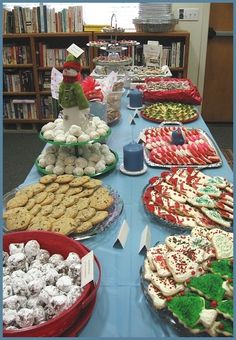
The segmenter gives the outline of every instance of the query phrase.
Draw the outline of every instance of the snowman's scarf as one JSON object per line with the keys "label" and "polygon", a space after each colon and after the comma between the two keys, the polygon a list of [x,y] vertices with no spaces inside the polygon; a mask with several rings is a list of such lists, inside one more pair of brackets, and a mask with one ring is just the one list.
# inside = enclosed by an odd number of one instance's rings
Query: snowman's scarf
{"label": "snowman's scarf", "polygon": [[63,82],[66,83],[72,83],[76,82],[80,80],[80,74],[75,75],[77,76],[67,76],[63,75]]}

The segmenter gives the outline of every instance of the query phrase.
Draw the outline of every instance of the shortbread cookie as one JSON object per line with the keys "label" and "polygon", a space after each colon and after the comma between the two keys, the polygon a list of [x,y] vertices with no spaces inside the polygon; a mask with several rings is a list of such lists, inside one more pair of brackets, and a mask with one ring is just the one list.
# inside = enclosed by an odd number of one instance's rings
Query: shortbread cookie
{"label": "shortbread cookie", "polygon": [[42,206],[51,204],[53,201],[55,196],[54,193],[50,192],[48,192],[46,197],[41,203]]}
{"label": "shortbread cookie", "polygon": [[33,188],[27,187],[25,187],[16,192],[15,196],[17,197],[18,195],[25,194],[29,199],[33,197],[34,193],[32,189]]}
{"label": "shortbread cookie", "polygon": [[97,211],[95,215],[89,220],[93,225],[95,225],[104,221],[108,216],[108,212],[106,211]]}
{"label": "shortbread cookie", "polygon": [[69,188],[65,194],[66,196],[70,196],[78,194],[82,192],[83,188],[81,187],[72,187],[70,188]]}
{"label": "shortbread cookie", "polygon": [[90,180],[84,183],[83,186],[85,188],[89,189],[96,188],[102,185],[102,181],[97,179],[90,179]]}
{"label": "shortbread cookie", "polygon": [[34,199],[35,198],[30,198],[25,206],[25,208],[28,208],[26,209],[31,210],[33,208],[36,203]]}
{"label": "shortbread cookie", "polygon": [[96,209],[97,210],[105,210],[109,208],[113,203],[113,197],[108,195],[103,195],[105,196],[96,197],[92,196],[90,200],[90,206]]}
{"label": "shortbread cookie", "polygon": [[83,176],[81,177],[77,177],[72,180],[69,184],[71,187],[77,187],[82,186],[82,185],[90,180],[90,177],[88,176]]}
{"label": "shortbread cookie", "polygon": [[79,198],[76,204],[76,207],[78,211],[80,211],[84,209],[88,208],[88,207],[90,203],[90,198],[86,197],[82,197],[84,198]]}
{"label": "shortbread cookie", "polygon": [[56,183],[63,184],[71,182],[74,178],[74,176],[73,175],[65,174],[66,175],[61,175],[57,176],[56,180],[55,181]]}
{"label": "shortbread cookie", "polygon": [[57,176],[53,174],[49,174],[51,175],[46,175],[41,177],[39,181],[40,183],[44,184],[48,184],[54,182],[56,180]]}
{"label": "shortbread cookie", "polygon": [[55,182],[53,182],[52,184],[51,182],[48,186],[47,184],[45,191],[48,192],[54,192],[58,190],[60,186],[60,184]]}
{"label": "shortbread cookie", "polygon": [[68,191],[69,187],[69,185],[67,184],[62,184],[55,193],[58,194],[64,194]]}
{"label": "shortbread cookie", "polygon": [[42,216],[44,216],[48,215],[52,212],[53,208],[52,204],[48,204],[50,205],[46,205],[42,206],[42,207],[40,212]]}
{"label": "shortbread cookie", "polygon": [[151,283],[148,286],[147,292],[150,297],[155,308],[159,310],[163,309],[166,305],[166,299],[162,293]]}
{"label": "shortbread cookie", "polygon": [[28,196],[24,194],[20,194],[16,196],[9,200],[6,205],[6,208],[9,209],[20,207],[21,207],[25,206],[28,201]]}
{"label": "shortbread cookie", "polygon": [[89,230],[93,227],[92,223],[89,221],[87,221],[82,223],[76,228],[76,232],[78,233],[82,233],[85,232]]}
{"label": "shortbread cookie", "polygon": [[53,202],[52,201],[52,206],[56,206],[60,204],[62,201],[64,197],[64,194],[59,194],[55,193],[54,195],[55,195]]}
{"label": "shortbread cookie", "polygon": [[39,204],[45,200],[47,196],[47,193],[44,191],[43,191],[39,193],[34,196],[35,201],[38,205]]}
{"label": "shortbread cookie", "polygon": [[66,208],[66,207],[61,205],[59,206],[55,206],[53,210],[50,215],[51,217],[56,218],[56,219],[61,217],[65,212]]}
{"label": "shortbread cookie", "polygon": [[77,216],[75,220],[76,225],[77,225],[81,222],[84,222],[90,220],[94,215],[95,217],[96,211],[97,210],[91,207],[89,207],[87,208],[82,210],[78,212]]}
{"label": "shortbread cookie", "polygon": [[32,218],[32,214],[25,208],[23,207],[19,208],[13,209],[8,213],[6,220],[6,228],[10,231],[16,231],[25,230],[28,226]]}
{"label": "shortbread cookie", "polygon": [[54,232],[57,232],[62,234],[64,235],[68,235],[75,231],[76,229],[74,222],[75,221],[71,218],[65,217],[61,217],[61,218],[56,220],[56,221],[52,223],[52,228],[50,229]]}
{"label": "shortbread cookie", "polygon": [[35,215],[39,214],[38,213],[41,209],[41,205],[39,204],[35,204],[33,208],[29,211],[31,215],[35,216]]}

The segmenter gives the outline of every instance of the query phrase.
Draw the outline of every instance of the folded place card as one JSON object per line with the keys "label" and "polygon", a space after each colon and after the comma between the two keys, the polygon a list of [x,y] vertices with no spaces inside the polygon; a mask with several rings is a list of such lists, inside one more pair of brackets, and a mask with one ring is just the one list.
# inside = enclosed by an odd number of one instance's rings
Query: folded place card
{"label": "folded place card", "polygon": [[94,280],[94,256],[93,251],[90,251],[89,253],[84,256],[81,260],[81,287],[83,287],[88,283]]}
{"label": "folded place card", "polygon": [[83,52],[84,54],[84,50],[80,48],[80,47],[73,43],[73,44],[68,47],[67,50],[70,53],[75,57],[78,58]]}
{"label": "folded place card", "polygon": [[139,135],[139,140],[144,142],[145,144],[146,140],[146,134],[145,136],[144,132],[141,132]]}
{"label": "folded place card", "polygon": [[128,224],[126,220],[124,220],[121,226],[117,237],[113,245],[113,247],[116,246],[122,246],[120,247],[124,248],[125,244],[126,243],[129,230],[129,228]]}
{"label": "folded place card", "polygon": [[151,238],[151,234],[150,229],[148,225],[147,224],[142,232],[141,236],[139,249],[139,253],[143,250],[148,250],[150,247]]}

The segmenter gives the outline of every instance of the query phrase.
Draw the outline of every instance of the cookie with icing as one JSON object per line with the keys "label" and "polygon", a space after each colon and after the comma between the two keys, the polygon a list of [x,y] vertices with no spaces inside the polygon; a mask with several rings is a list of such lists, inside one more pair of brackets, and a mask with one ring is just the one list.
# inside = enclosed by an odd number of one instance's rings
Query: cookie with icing
{"label": "cookie with icing", "polygon": [[226,279],[231,278],[233,278],[233,264],[231,260],[227,259],[222,259],[220,260],[212,261],[210,264],[209,270],[215,274],[217,274]]}
{"label": "cookie with icing", "polygon": [[216,308],[217,311],[225,317],[223,318],[229,319],[233,321],[233,300],[231,299],[229,300],[224,300],[219,303]]}
{"label": "cookie with icing", "polygon": [[148,287],[147,292],[150,297],[155,308],[158,308],[156,309],[160,310],[166,307],[166,299],[160,291],[151,283],[150,283]]}
{"label": "cookie with icing", "polygon": [[228,235],[221,233],[219,234],[214,234],[211,241],[212,241],[212,244],[215,249],[216,253],[216,258],[219,259],[225,259],[232,258],[233,256],[233,239],[230,239]]}

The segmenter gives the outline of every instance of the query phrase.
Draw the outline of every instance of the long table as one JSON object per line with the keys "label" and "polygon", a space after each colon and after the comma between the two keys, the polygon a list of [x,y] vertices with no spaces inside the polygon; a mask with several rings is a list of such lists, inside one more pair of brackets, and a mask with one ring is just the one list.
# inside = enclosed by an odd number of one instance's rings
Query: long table
{"label": "long table", "polygon": [[[161,173],[164,169],[148,167],[147,173],[140,176],[128,176],[121,173],[118,168],[123,161],[123,146],[130,142],[132,138],[132,128],[128,122],[128,115],[135,113],[127,108],[128,100],[126,93],[122,96],[121,110],[122,116],[119,122],[112,128],[112,132],[107,142],[110,148],[118,153],[119,157],[118,165],[114,171],[102,177],[103,182],[118,191],[124,203],[124,208],[119,220],[101,234],[87,240],[82,241],[85,245],[94,251],[102,266],[102,279],[100,288],[98,292],[96,304],[93,314],[87,325],[80,333],[80,337],[154,337],[177,336],[181,335],[170,323],[164,322],[162,318],[149,307],[140,285],[140,269],[144,260],[144,253],[139,254],[140,236],[146,224],[150,227],[151,235],[151,246],[158,241],[163,242],[172,231],[165,226],[153,221],[145,212],[141,200],[142,191],[150,178]],[[233,173],[220,150],[219,152],[224,163],[221,167],[202,170],[204,173],[214,176],[222,176],[233,182]],[[124,219],[128,222],[129,232],[125,248],[113,247],[120,227]],[[136,118],[133,132],[136,138],[142,129],[149,127],[157,126],[157,124],[146,121],[142,118]],[[198,120],[184,125],[187,127],[201,128],[213,138],[201,115]],[[25,180],[24,185],[38,180],[40,176],[34,165]]]}

